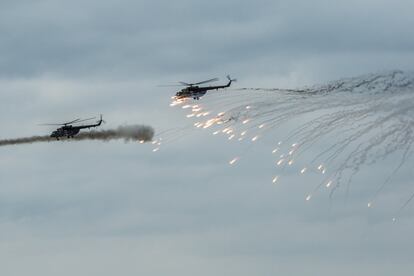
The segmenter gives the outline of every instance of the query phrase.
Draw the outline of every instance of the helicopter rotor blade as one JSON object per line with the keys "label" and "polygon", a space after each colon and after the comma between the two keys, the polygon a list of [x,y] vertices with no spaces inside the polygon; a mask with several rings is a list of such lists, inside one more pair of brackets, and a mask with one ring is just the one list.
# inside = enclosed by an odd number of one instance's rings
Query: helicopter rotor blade
{"label": "helicopter rotor blade", "polygon": [[77,119],[69,122],[63,123],[57,123],[43,124],[38,124],[41,125],[66,125],[77,122],[81,119],[79,118]]}
{"label": "helicopter rotor blade", "polygon": [[90,120],[95,119],[96,119],[96,117],[92,117],[90,118],[79,120],[77,120],[76,123],[78,123]]}
{"label": "helicopter rotor blade", "polygon": [[65,124],[39,124],[37,125],[46,126],[60,126]]}
{"label": "helicopter rotor blade", "polygon": [[186,86],[188,85],[180,84],[171,84],[169,85],[159,85],[156,87],[177,87]]}
{"label": "helicopter rotor blade", "polygon": [[79,118],[78,119],[68,122],[61,124],[64,125],[70,124],[80,121],[78,120],[82,120]]}
{"label": "helicopter rotor blade", "polygon": [[43,124],[38,124],[41,125],[51,125],[56,126],[67,125],[75,123],[79,123],[85,121],[94,119],[97,117],[90,117],[92,118],[83,119],[79,118],[75,120],[69,122],[63,123],[59,123]]}
{"label": "helicopter rotor blade", "polygon": [[218,78],[214,78],[212,79],[211,79],[195,83],[189,83],[181,81],[177,82],[180,84],[166,85],[159,85],[159,87],[166,87],[183,86],[191,86],[207,83],[216,81],[220,80]]}
{"label": "helicopter rotor blade", "polygon": [[184,86],[191,86],[195,84],[189,83],[188,83],[180,81],[179,83]]}
{"label": "helicopter rotor blade", "polygon": [[220,80],[217,78],[212,78],[212,79],[207,80],[195,83],[192,85],[196,85],[212,82]]}

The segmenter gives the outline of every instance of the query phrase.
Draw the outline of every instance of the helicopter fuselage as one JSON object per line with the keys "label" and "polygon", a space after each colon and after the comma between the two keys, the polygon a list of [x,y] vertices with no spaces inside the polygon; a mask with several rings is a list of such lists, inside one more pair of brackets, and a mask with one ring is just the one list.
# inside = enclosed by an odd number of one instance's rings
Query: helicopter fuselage
{"label": "helicopter fuselage", "polygon": [[97,127],[101,125],[103,120],[102,121],[102,117],[96,124],[85,125],[77,126],[69,125],[65,125],[52,132],[53,133],[49,136],[58,140],[62,137],[72,138],[79,133],[81,129],[91,128],[93,127]]}
{"label": "helicopter fuselage", "polygon": [[231,85],[232,81],[233,80],[229,80],[228,84],[219,86],[209,86],[205,87],[193,86],[189,86],[183,89],[176,93],[175,98],[178,99],[192,98],[198,100],[208,92],[206,91],[212,90],[216,90],[229,87]]}
{"label": "helicopter fuselage", "polygon": [[52,132],[51,137],[56,138],[65,137],[69,138],[73,137],[79,133],[80,131],[80,129],[76,127],[70,126],[66,126],[59,128]]}

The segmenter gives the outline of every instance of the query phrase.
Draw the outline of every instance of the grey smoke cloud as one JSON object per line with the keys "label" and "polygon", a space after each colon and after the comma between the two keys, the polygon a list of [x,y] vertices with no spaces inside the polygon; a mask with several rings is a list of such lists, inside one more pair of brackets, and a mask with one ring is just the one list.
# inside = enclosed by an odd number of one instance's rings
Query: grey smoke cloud
{"label": "grey smoke cloud", "polygon": [[[122,139],[127,142],[132,141],[141,141],[146,142],[151,141],[154,135],[155,131],[151,126],[141,125],[129,125],[125,126],[120,126],[116,129],[102,130],[96,131],[82,132],[70,139],[75,141],[92,140],[99,140],[104,141],[117,140]],[[54,139],[47,135],[43,136],[37,136],[27,137],[12,139],[8,139],[0,140],[0,146],[27,144],[42,142],[56,141]]]}

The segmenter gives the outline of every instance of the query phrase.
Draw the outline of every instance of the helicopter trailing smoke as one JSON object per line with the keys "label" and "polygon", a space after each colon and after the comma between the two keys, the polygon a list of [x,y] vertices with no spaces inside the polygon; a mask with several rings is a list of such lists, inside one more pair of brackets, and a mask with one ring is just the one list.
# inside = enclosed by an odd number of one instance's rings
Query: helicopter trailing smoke
{"label": "helicopter trailing smoke", "polygon": [[[276,174],[271,177],[273,183],[279,182],[284,169],[288,167],[294,169],[299,165],[297,169],[299,175],[314,173],[321,175],[314,188],[304,197],[308,201],[324,189],[328,190],[331,197],[342,187],[347,196],[350,185],[364,167],[378,163],[388,158],[393,161],[387,163],[389,168],[384,169],[384,180],[376,183],[367,205],[371,208],[385,187],[389,185],[414,152],[414,74],[400,71],[392,71],[379,74],[374,74],[340,80],[326,84],[302,89],[277,89],[243,88],[223,94],[210,95],[209,100],[205,103],[192,104],[187,101],[175,101],[170,105],[192,110],[186,117],[196,121],[193,126],[200,129],[214,128],[212,135],[221,134],[233,142],[246,143],[250,144],[265,138],[272,139],[273,143],[270,153],[274,158]],[[230,160],[230,166],[240,161],[241,155]],[[404,200],[403,208],[413,199],[414,195]]]}
{"label": "helicopter trailing smoke", "polygon": [[[64,139],[67,141],[98,140],[103,141],[117,140],[122,139],[126,142],[130,141],[147,142],[151,141],[154,135],[154,130],[151,126],[139,125],[128,125],[126,126],[120,126],[116,129],[102,130],[94,130],[87,132],[81,132],[77,135],[69,139]],[[31,136],[33,137],[28,137],[12,139],[8,139],[0,140],[0,146],[37,143],[40,142],[46,142],[55,141],[57,140],[48,136]]]}

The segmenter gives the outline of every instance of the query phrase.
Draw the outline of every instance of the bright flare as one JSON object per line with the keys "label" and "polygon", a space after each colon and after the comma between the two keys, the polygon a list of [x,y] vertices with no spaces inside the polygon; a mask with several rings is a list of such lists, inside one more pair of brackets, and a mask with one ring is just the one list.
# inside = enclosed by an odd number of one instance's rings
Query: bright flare
{"label": "bright flare", "polygon": [[235,164],[238,160],[240,158],[236,157],[230,161],[229,162],[230,166],[231,165]]}

